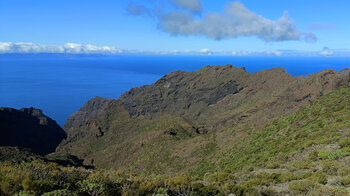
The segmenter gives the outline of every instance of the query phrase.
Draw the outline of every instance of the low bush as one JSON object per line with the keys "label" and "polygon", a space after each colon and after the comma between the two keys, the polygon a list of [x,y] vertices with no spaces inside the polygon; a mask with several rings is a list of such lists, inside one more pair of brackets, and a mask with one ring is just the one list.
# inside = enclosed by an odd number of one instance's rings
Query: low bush
{"label": "low bush", "polygon": [[289,183],[288,187],[293,193],[298,194],[305,194],[311,190],[312,190],[318,187],[319,185],[317,183],[310,180],[296,180],[298,181],[293,181]]}
{"label": "low bush", "polygon": [[338,162],[334,161],[327,160],[327,161],[322,162],[322,171],[327,174],[330,175],[337,175],[338,171],[341,167],[341,166]]}
{"label": "low bush", "polygon": [[280,178],[281,174],[277,173],[270,173],[262,172],[260,173],[251,175],[250,178],[250,180],[248,182],[254,186],[259,185],[269,185],[273,184],[280,183]]}
{"label": "low bush", "polygon": [[338,159],[349,155],[349,152],[345,151],[334,151],[336,152],[332,152],[328,153],[328,159],[331,160],[338,160]]}
{"label": "low bush", "polygon": [[350,176],[349,176],[342,178],[340,181],[340,183],[344,186],[349,187],[350,185]]}
{"label": "low bush", "polygon": [[317,173],[309,172],[304,174],[304,178],[312,181],[315,182],[322,184],[326,184],[327,182],[327,175],[321,172],[315,172]]}
{"label": "low bush", "polygon": [[312,167],[313,165],[313,163],[311,162],[302,161],[298,162],[294,162],[293,165],[295,167],[298,169],[308,169]]}
{"label": "low bush", "polygon": [[346,137],[348,138],[343,138],[339,140],[338,144],[343,148],[346,147],[350,147],[350,138]]}
{"label": "low bush", "polygon": [[279,178],[279,181],[282,183],[291,181],[295,180],[299,180],[302,179],[301,176],[298,175],[290,172],[282,174],[281,175]]}
{"label": "low bush", "polygon": [[56,190],[42,194],[42,196],[77,196],[77,194],[69,190],[65,189],[61,190]]}
{"label": "low bush", "polygon": [[309,160],[314,161],[315,161],[319,158],[318,154],[320,153],[316,150],[313,151],[308,154],[308,156]]}
{"label": "low bush", "polygon": [[308,195],[313,196],[331,196],[329,195],[336,196],[348,196],[349,194],[348,190],[344,188],[340,187],[335,188],[323,187],[322,188],[309,191],[308,194]]}

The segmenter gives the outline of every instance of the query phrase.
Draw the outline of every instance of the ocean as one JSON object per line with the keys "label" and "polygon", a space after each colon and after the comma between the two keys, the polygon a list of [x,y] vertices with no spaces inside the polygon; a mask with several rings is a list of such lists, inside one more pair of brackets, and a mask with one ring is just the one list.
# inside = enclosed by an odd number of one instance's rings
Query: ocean
{"label": "ocean", "polygon": [[246,71],[251,72],[255,72],[276,67],[284,67],[288,73],[294,76],[304,75],[314,73],[322,70],[331,68],[338,71],[344,68],[350,68],[350,57],[346,58],[330,57],[245,57],[223,56],[143,56],[139,55],[135,56],[131,55],[78,55],[56,54],[0,54],[0,107],[10,107],[19,109],[25,107],[35,107],[43,110],[46,115],[56,120],[58,124],[63,125],[68,117],[79,109],[87,101],[96,96],[116,99],[131,88],[154,83],[156,81],[164,75],[177,70],[188,71],[195,71],[206,65],[222,65],[231,64],[238,67],[246,67]]}

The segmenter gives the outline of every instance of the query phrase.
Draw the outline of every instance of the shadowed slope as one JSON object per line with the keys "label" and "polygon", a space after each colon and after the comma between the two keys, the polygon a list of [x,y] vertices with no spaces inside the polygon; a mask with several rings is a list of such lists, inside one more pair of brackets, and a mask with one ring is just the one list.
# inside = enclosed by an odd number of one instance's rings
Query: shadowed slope
{"label": "shadowed slope", "polygon": [[15,146],[32,149],[34,153],[35,152],[41,154],[46,154],[54,151],[58,144],[65,138],[66,138],[66,134],[60,126],[53,120],[43,114],[41,110],[33,108],[24,108],[20,110],[9,108],[0,108],[0,146]]}

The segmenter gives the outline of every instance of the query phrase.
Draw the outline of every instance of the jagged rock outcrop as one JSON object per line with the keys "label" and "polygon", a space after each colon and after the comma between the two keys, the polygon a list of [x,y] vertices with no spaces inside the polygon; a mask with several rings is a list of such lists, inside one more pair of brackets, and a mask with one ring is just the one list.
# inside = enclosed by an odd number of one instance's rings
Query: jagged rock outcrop
{"label": "jagged rock outcrop", "polygon": [[43,114],[42,110],[37,109],[30,107],[32,108],[24,108],[20,110],[9,108],[0,108],[0,146],[14,146],[31,149],[34,153],[45,154],[56,151],[54,150],[58,145],[66,136],[66,134],[60,126],[53,120]]}
{"label": "jagged rock outcrop", "polygon": [[66,130],[73,126],[76,126],[90,119],[93,119],[99,117],[104,111],[104,109],[114,100],[111,100],[97,96],[97,97],[94,98],[85,103],[83,107],[79,109],[76,113],[72,114],[67,120],[63,127]]}
{"label": "jagged rock outcrop", "polygon": [[[135,88],[123,94],[120,98],[98,108],[99,114],[91,118],[86,118],[75,125],[71,123],[66,130],[68,135],[67,139],[59,146],[58,151],[71,153],[85,159],[86,163],[92,161],[97,167],[127,169],[134,171],[144,171],[157,173],[185,171],[197,164],[201,163],[206,160],[215,160],[217,154],[223,153],[238,140],[242,138],[249,133],[262,127],[276,118],[288,114],[308,105],[320,97],[344,85],[349,79],[348,75],[340,74],[333,70],[327,70],[304,77],[293,77],[282,68],[276,68],[253,73],[246,72],[245,69],[235,67],[231,65],[224,66],[207,66],[195,72],[186,72],[176,71],[165,76],[153,84]],[[81,109],[83,110],[76,113],[84,113],[85,109]]]}

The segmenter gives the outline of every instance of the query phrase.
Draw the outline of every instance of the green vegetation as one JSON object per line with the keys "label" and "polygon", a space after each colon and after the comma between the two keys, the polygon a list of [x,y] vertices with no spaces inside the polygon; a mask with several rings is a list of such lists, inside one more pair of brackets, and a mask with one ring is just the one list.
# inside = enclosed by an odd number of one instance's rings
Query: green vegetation
{"label": "green vegetation", "polygon": [[173,177],[165,176],[149,176],[145,177],[132,175],[127,175],[124,173],[116,171],[94,170],[88,170],[83,168],[65,167],[60,166],[54,163],[47,164],[39,161],[27,162],[18,163],[4,162],[0,163],[0,195],[13,195],[18,193],[20,195],[75,195],[158,195],[223,195],[227,193],[235,192],[241,195],[246,192],[254,192],[252,188],[238,186],[227,183],[223,186],[216,181],[212,182],[196,179],[184,174],[179,174]]}
{"label": "green vegetation", "polygon": [[[225,169],[232,171],[236,171],[243,167],[249,166],[256,167],[269,168],[272,163],[278,163],[277,167],[283,167],[288,163],[295,163],[292,165],[298,169],[305,169],[313,167],[312,162],[325,160],[337,160],[349,155],[349,151],[347,147],[347,138],[350,133],[350,89],[344,88],[325,96],[311,105],[301,109],[297,112],[286,116],[272,122],[262,129],[253,133],[237,144],[233,148],[229,158],[224,158],[222,164],[227,165]],[[336,121],[334,120],[342,116],[342,121]],[[310,149],[315,149],[309,153]],[[234,164],[226,164],[228,163],[236,163]]]}
{"label": "green vegetation", "polygon": [[297,180],[299,181],[294,181],[290,182],[288,186],[291,191],[296,194],[308,193],[310,191],[317,188],[318,186],[319,185],[315,182],[308,180]]}

